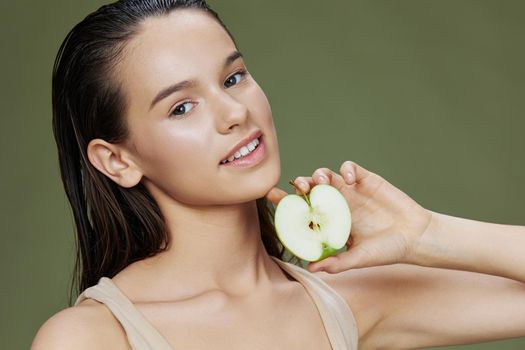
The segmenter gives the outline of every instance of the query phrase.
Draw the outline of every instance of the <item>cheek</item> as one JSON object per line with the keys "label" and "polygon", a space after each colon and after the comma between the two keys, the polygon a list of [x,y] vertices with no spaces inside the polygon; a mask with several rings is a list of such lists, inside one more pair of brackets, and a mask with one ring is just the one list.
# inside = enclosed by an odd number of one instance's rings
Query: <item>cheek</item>
{"label": "cheek", "polygon": [[255,80],[252,82],[251,87],[247,92],[246,97],[246,102],[249,107],[250,105],[250,112],[253,116],[254,120],[263,130],[267,138],[273,138],[276,144],[276,134],[274,126],[272,112],[270,104],[264,92]]}
{"label": "cheek", "polygon": [[214,167],[214,154],[210,152],[209,145],[205,142],[206,138],[200,130],[191,131],[186,128],[184,132],[173,130],[174,126],[161,123],[160,127],[156,130],[143,131],[140,142],[137,142],[137,148],[140,155],[140,165],[147,183],[173,198],[183,202],[195,202],[199,193],[204,194],[211,189],[210,181],[213,177],[211,175],[218,165]]}
{"label": "cheek", "polygon": [[255,107],[258,112],[267,119],[272,119],[272,114],[271,107],[266,95],[260,86],[254,81],[253,87],[250,92],[252,98],[255,103]]}
{"label": "cheek", "polygon": [[263,129],[266,138],[268,142],[269,151],[275,154],[278,162],[279,160],[279,154],[277,136],[274,123],[273,118],[271,107],[269,101],[266,96],[264,92],[256,82],[254,85],[256,87],[252,92],[252,98],[254,102],[254,106],[253,110],[256,116],[258,122]]}
{"label": "cheek", "polygon": [[160,127],[154,128],[143,127],[140,132],[140,137],[137,137],[137,148],[140,155],[142,171],[148,177],[158,173],[160,169],[164,169],[163,173],[169,170],[170,165],[176,164],[184,160],[185,154],[188,154],[185,149],[186,145],[183,139],[179,137],[176,132],[171,132],[164,125],[160,125]]}

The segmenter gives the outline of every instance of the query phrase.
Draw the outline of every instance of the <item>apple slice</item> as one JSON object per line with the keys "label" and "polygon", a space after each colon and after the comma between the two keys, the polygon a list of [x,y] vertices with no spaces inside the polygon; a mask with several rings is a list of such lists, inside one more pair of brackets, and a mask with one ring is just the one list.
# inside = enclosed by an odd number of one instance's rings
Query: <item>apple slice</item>
{"label": "apple slice", "polygon": [[[281,199],[275,210],[274,223],[279,240],[294,255],[306,261],[318,261],[336,253],[337,250],[345,246],[349,238],[351,227],[351,211],[344,196],[333,186],[325,184],[318,184],[311,189],[309,193],[302,196],[295,194],[290,194]],[[290,184],[295,186],[291,180]]]}

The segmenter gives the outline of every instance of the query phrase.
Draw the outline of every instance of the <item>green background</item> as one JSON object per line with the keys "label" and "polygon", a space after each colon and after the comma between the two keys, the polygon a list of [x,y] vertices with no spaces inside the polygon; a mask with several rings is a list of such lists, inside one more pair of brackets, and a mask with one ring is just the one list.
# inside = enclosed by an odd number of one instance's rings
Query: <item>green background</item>
{"label": "green background", "polygon": [[[329,1],[209,0],[236,37],[251,72],[265,91],[271,103],[278,135],[282,164],[281,187],[292,193],[288,180],[300,176],[310,176],[318,167],[327,167],[337,171],[344,160],[352,160],[385,178],[427,208],[456,216],[507,224],[524,224],[525,162],[522,152],[525,148],[524,126],[525,94],[524,1],[480,0]],[[1,23],[2,115],[0,123],[2,244],[0,248],[2,280],[1,287],[0,337],[4,349],[28,349],[38,327],[53,314],[67,306],[67,293],[73,262],[73,221],[59,176],[55,146],[51,129],[50,80],[53,61],[60,44],[71,27],[105,2],[72,0],[21,1],[12,2],[2,1],[0,8]],[[451,349],[525,349],[524,338],[452,348]]]}

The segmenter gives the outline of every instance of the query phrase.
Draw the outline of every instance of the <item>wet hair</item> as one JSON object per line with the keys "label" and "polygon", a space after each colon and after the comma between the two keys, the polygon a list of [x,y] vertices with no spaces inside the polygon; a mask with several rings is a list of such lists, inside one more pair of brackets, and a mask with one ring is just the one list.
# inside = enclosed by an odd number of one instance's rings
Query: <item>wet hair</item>
{"label": "wet hair", "polygon": [[[97,283],[101,276],[112,277],[131,263],[154,255],[166,249],[169,241],[166,225],[158,205],[142,183],[130,188],[121,187],[91,165],[87,156],[87,146],[90,140],[100,138],[111,143],[121,143],[127,139],[128,133],[124,116],[127,108],[122,90],[118,83],[116,68],[122,57],[123,47],[138,33],[140,23],[147,18],[164,16],[177,9],[195,9],[212,16],[226,31],[236,46],[234,38],[216,13],[203,0],[121,0],[101,7],[87,16],[70,30],[59,48],[54,64],[52,79],[52,126],[57,147],[61,177],[67,197],[71,206],[76,229],[76,253],[69,297],[70,305],[75,291],[76,295],[86,288]],[[273,223],[274,206],[263,197],[256,200],[262,240],[267,253],[284,261],[287,251],[278,240]]]}

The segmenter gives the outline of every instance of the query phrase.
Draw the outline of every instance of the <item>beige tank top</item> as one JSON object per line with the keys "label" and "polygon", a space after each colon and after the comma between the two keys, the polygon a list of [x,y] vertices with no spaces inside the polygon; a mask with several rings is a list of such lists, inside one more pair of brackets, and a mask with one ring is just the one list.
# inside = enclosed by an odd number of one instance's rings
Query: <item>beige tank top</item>
{"label": "beige tank top", "polygon": [[[283,270],[303,285],[317,307],[333,350],[357,350],[358,336],[357,324],[351,309],[343,298],[331,287],[318,277],[306,270],[291,263],[285,262],[275,257],[271,256]],[[126,333],[129,342],[133,350],[173,350],[169,343],[132,303],[113,282],[109,277],[101,277],[98,284],[85,289],[76,299],[75,306],[87,298],[92,298],[106,305],[122,325]]]}

